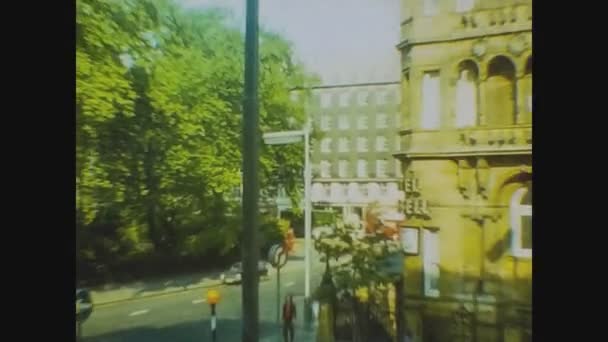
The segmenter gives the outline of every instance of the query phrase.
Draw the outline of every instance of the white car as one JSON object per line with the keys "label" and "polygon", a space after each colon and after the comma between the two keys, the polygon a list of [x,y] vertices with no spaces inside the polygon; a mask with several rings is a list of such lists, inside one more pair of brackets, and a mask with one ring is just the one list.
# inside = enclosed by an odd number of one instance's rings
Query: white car
{"label": "white car", "polygon": [[[231,266],[229,270],[221,274],[220,278],[223,284],[237,284],[241,282],[242,278],[242,266],[241,262],[237,262]],[[268,269],[266,261],[260,261],[258,264],[258,272],[261,279],[268,279]]]}

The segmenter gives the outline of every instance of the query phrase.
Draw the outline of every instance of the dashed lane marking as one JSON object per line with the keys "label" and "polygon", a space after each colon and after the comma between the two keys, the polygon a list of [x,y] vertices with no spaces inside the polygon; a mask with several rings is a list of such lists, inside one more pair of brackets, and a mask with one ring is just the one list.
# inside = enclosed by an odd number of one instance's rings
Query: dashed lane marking
{"label": "dashed lane marking", "polygon": [[147,310],[141,310],[130,313],[129,316],[133,317],[134,316],[143,315],[148,313],[150,311],[146,309]]}

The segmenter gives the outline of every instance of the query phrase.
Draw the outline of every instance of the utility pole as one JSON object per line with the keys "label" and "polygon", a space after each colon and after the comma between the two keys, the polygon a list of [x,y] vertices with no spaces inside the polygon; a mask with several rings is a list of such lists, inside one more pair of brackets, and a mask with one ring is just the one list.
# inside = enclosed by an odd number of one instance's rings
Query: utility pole
{"label": "utility pole", "polygon": [[259,253],[257,233],[259,220],[258,215],[259,186],[258,177],[259,146],[258,125],[259,112],[258,89],[259,58],[258,53],[258,0],[246,0],[245,65],[244,75],[243,132],[243,173],[242,242],[242,263],[243,267],[242,288],[242,319],[243,323],[242,342],[258,342],[259,334],[259,302],[258,298],[259,276],[257,271],[258,267]]}

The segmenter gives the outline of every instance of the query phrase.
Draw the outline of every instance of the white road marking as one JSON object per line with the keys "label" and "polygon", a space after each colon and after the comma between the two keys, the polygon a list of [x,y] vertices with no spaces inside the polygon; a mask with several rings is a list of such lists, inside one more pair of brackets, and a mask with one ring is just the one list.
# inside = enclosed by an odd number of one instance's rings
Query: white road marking
{"label": "white road marking", "polygon": [[295,285],[295,282],[289,282],[285,284],[285,287],[289,287]]}
{"label": "white road marking", "polygon": [[129,316],[136,316],[146,314],[150,311],[146,309],[147,310],[141,310],[130,313]]}
{"label": "white road marking", "polygon": [[193,300],[192,303],[192,304],[196,304],[194,305],[206,302],[206,299],[195,299],[197,300]]}

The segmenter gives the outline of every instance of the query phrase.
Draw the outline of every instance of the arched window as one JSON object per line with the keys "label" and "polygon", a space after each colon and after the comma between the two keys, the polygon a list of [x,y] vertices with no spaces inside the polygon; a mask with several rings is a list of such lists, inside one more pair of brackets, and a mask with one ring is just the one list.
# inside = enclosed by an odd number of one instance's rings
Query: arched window
{"label": "arched window", "polygon": [[496,126],[511,125],[515,124],[516,107],[515,76],[515,68],[513,63],[507,58],[503,56],[497,56],[489,63],[488,70],[488,78],[486,82],[486,100],[487,106],[486,110],[487,124],[490,126]]}
{"label": "arched window", "polygon": [[521,188],[515,191],[511,198],[510,209],[510,214],[512,233],[512,251],[514,256],[521,257],[532,257],[532,186]]}
{"label": "arched window", "polygon": [[456,127],[469,127],[477,125],[478,81],[479,72],[475,63],[471,61],[463,61],[458,68],[459,77],[456,83],[455,104],[455,111],[456,119],[455,123]]}
{"label": "arched window", "polygon": [[521,82],[523,88],[522,88],[525,101],[524,108],[524,114],[525,114],[522,118],[522,123],[532,123],[532,55],[527,60],[524,77]]}

